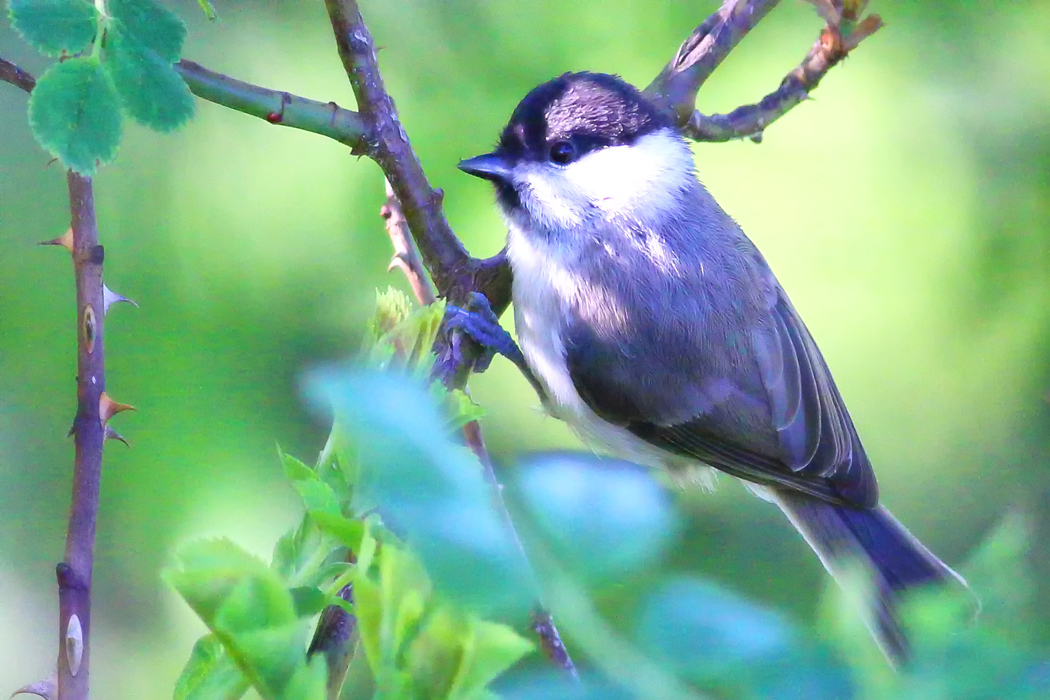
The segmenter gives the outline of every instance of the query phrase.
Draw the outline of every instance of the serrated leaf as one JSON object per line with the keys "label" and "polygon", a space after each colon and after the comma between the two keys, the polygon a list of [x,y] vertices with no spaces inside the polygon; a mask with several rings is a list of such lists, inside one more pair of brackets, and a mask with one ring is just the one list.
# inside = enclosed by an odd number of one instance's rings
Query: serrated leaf
{"label": "serrated leaf", "polygon": [[201,638],[195,645],[188,661],[176,683],[173,700],[237,700],[248,690],[249,682],[234,660],[225,650],[215,635],[208,635]]}
{"label": "serrated leaf", "polygon": [[228,540],[221,539],[195,542],[183,547],[176,556],[177,566],[167,571],[165,577],[208,626],[212,626],[219,611],[233,591],[247,578],[270,573],[264,563]]}
{"label": "serrated leaf", "polygon": [[340,515],[321,511],[311,511],[311,516],[321,531],[333,536],[342,544],[355,553],[359,551],[365,527],[362,522],[349,519]]}
{"label": "serrated leaf", "polygon": [[332,488],[320,480],[302,480],[293,482],[293,486],[299,494],[307,510],[312,516],[314,512],[325,513],[335,516],[340,516],[340,506]]}
{"label": "serrated leaf", "polygon": [[474,621],[472,625],[472,634],[466,643],[463,656],[449,695],[449,700],[467,700],[478,697],[485,687],[524,656],[535,649],[533,643],[524,638],[507,625],[484,621]]}
{"label": "serrated leaf", "polygon": [[306,480],[310,481],[319,479],[317,472],[293,456],[281,453],[282,464],[286,477],[292,482]]}
{"label": "serrated leaf", "polygon": [[107,7],[110,14],[122,22],[127,33],[141,44],[155,53],[170,64],[179,60],[183,43],[186,35],[186,28],[182,21],[168,9],[153,0],[108,0]]}
{"label": "serrated leaf", "polygon": [[91,57],[81,57],[67,60],[53,66],[40,78],[29,99],[29,120],[35,137],[40,144],[63,162],[66,166],[83,175],[90,176],[95,173],[98,162],[107,163],[115,157],[121,134],[121,116],[117,94],[107,74],[98,59]]}
{"label": "serrated leaf", "polygon": [[124,108],[131,117],[145,126],[159,132],[169,132],[187,122],[194,114],[194,99],[186,84],[170,63],[128,35],[124,25],[115,20],[107,34],[105,67],[111,78]]}
{"label": "serrated leaf", "polygon": [[93,4],[84,0],[9,0],[10,17],[12,25],[26,41],[46,55],[58,56],[64,51],[70,54],[78,53],[88,47],[95,37],[98,29],[98,13]]}

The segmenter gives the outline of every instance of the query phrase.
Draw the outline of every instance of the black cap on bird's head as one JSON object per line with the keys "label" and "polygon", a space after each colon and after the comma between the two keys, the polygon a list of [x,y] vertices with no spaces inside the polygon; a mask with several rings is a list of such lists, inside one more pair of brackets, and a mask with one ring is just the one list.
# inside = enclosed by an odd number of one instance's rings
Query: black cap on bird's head
{"label": "black cap on bird's head", "polygon": [[636,88],[617,77],[606,74],[582,72],[568,73],[536,87],[518,104],[502,134],[497,148],[491,153],[461,161],[459,167],[467,173],[499,183],[506,182],[514,165],[520,161],[547,162],[563,165],[573,162],[589,152],[611,146],[632,144],[642,136],[673,125],[670,118],[661,112]]}

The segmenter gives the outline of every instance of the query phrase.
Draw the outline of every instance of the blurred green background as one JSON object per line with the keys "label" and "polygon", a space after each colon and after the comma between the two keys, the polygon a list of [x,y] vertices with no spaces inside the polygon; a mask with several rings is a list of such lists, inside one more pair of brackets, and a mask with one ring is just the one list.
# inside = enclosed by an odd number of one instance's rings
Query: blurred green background
{"label": "blurred green background", "polygon": [[[1037,528],[1033,558],[1042,578],[1050,575],[1050,473],[1047,468],[1050,362],[1050,5],[1040,0],[992,2],[873,0],[888,26],[830,74],[811,100],[769,129],[764,142],[695,146],[699,176],[765,253],[826,354],[879,475],[886,504],[930,547],[954,565],[1012,508],[1030,512]],[[297,520],[296,499],[282,477],[274,445],[310,461],[321,446],[328,427],[304,408],[299,384],[303,369],[353,353],[379,287],[406,286],[398,273],[385,273],[391,251],[379,217],[383,181],[375,165],[326,140],[202,103],[190,126],[163,137],[128,124],[118,162],[98,175],[96,193],[108,284],[142,306],[116,308],[107,320],[108,385],[111,395],[140,409],[113,422],[134,447],[107,447],[96,566],[93,672],[95,695],[112,698],[166,697],[202,626],[158,578],[175,545],[194,535],[223,533],[266,557],[276,537]],[[23,93],[0,84],[0,693],[45,676],[54,664],[57,610],[53,569],[62,554],[73,446],[64,436],[74,412],[75,337],[72,276],[66,255],[33,244],[61,234],[68,225],[64,176],[28,133]],[[517,101],[534,85],[566,70],[605,70],[644,86],[715,3],[641,0],[402,0],[363,2],[390,90],[432,182],[446,190],[446,214],[470,250],[480,256],[499,250],[504,234],[488,187],[456,171],[457,160],[487,150]],[[684,492],[688,542],[666,566],[707,576],[805,621],[813,617],[826,579],[817,561],[777,511],[725,478],[716,493]],[[170,3],[191,26],[185,57],[246,80],[349,106],[353,103],[321,2],[215,2],[222,21],[209,25],[192,0]],[[810,5],[787,0],[733,54],[700,94],[700,109],[723,112],[772,90],[809,48],[820,26]],[[488,373],[472,380],[473,397],[489,411],[485,426],[490,447],[503,460],[527,450],[579,445],[562,425],[541,415],[524,379],[499,359]],[[39,74],[47,66],[1,24],[0,54]]]}

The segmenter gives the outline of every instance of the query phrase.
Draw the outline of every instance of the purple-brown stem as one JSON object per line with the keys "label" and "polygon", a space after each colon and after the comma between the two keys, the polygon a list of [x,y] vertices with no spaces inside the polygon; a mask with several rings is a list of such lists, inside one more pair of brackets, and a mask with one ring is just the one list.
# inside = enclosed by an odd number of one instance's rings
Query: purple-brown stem
{"label": "purple-brown stem", "polygon": [[89,696],[89,675],[92,572],[106,422],[104,415],[105,368],[104,361],[104,305],[102,271],[105,250],[99,245],[91,179],[69,171],[67,175],[72,224],[72,254],[76,283],[77,337],[77,410],[72,429],[75,449],[72,495],[64,561],[57,566],[60,618],[59,623],[58,700],[86,700]]}

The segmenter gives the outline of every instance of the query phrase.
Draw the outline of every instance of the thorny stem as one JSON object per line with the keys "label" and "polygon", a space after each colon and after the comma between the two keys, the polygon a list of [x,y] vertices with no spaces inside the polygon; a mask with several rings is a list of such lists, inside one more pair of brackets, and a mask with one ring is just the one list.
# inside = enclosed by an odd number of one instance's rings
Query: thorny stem
{"label": "thorny stem", "polygon": [[72,428],[75,447],[72,496],[64,561],[57,566],[60,618],[58,677],[58,700],[87,700],[89,688],[91,586],[97,514],[98,510],[103,448],[105,441],[105,421],[101,406],[105,384],[103,318],[104,314],[102,271],[104,252],[98,241],[91,179],[69,171],[67,177],[72,218],[73,258],[76,282],[77,338],[77,411]]}

